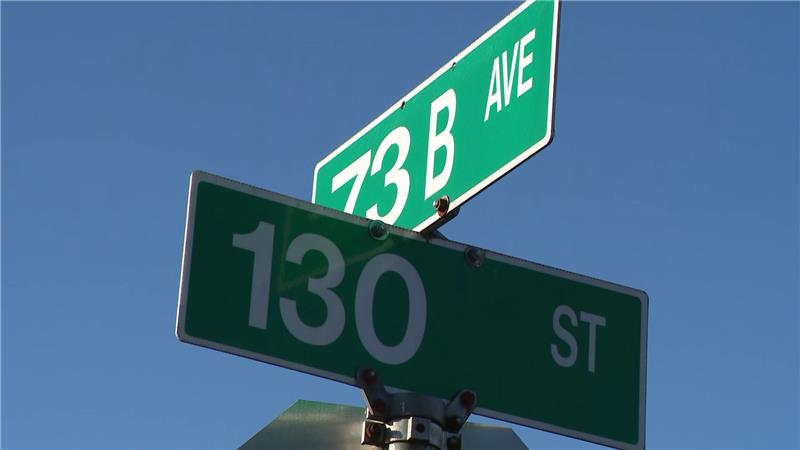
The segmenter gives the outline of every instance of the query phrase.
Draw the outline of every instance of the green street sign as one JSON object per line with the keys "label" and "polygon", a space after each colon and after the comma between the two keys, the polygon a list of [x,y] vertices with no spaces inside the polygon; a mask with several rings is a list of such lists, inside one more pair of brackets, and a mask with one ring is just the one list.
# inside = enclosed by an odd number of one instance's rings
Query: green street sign
{"label": "green street sign", "polygon": [[648,298],[644,292],[446,240],[426,239],[423,235],[287,197],[196,171],[191,182],[176,334],[180,340],[355,385],[356,370],[364,365],[375,368],[386,386],[449,399],[462,388],[476,391],[478,399],[476,413],[616,447],[642,449],[644,441],[647,315]]}
{"label": "green street sign", "polygon": [[553,111],[559,8],[559,0],[537,0],[526,2],[342,145],[318,163],[315,169],[312,202],[346,212],[418,231],[428,228],[441,218],[432,203],[446,195],[451,211],[462,204],[549,144],[553,135]]}

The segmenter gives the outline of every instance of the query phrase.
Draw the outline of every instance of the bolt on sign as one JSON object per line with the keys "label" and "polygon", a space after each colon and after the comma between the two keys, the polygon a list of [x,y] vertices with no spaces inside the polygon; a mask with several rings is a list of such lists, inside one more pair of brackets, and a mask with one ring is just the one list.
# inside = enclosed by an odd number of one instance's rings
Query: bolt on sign
{"label": "bolt on sign", "polygon": [[430,77],[316,165],[311,202],[418,231],[428,228],[441,217],[431,204],[439,198],[448,197],[450,210],[456,208],[549,144],[553,135],[553,110],[559,6],[559,1],[537,0],[524,3]]}
{"label": "bolt on sign", "polygon": [[408,230],[365,219],[197,171],[191,178],[176,334],[180,340],[355,385],[357,367],[374,367],[387,387],[446,398],[465,388],[477,392],[477,413],[614,447],[643,448],[646,371],[647,299],[645,292],[449,241],[432,239]]}

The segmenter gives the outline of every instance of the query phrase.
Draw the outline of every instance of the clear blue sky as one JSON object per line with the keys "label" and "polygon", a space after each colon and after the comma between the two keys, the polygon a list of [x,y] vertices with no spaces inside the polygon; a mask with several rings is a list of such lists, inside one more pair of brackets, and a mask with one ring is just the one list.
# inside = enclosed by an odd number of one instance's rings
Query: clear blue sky
{"label": "clear blue sky", "polygon": [[[201,169],[310,201],[313,165],[512,10],[516,3],[44,3],[2,3],[2,448],[234,448],[300,398],[361,406],[360,392],[345,385],[178,342],[174,333],[189,173]],[[463,207],[461,215],[442,230],[452,239],[645,290],[650,297],[646,442],[650,448],[798,448],[798,202],[800,3],[568,2],[562,5],[554,144]],[[530,448],[592,447],[579,441],[517,426],[515,430]]]}

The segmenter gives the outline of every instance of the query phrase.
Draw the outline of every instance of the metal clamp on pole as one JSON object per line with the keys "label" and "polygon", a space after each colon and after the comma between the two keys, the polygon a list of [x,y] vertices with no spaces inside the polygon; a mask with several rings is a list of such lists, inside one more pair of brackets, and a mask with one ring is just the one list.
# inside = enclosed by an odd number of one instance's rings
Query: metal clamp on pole
{"label": "metal clamp on pole", "polygon": [[362,430],[362,445],[376,446],[388,450],[461,450],[460,432],[467,419],[476,406],[477,400],[475,392],[463,389],[448,402],[430,396],[414,393],[388,393],[373,368],[360,368],[356,375],[356,383],[362,390],[368,407]]}

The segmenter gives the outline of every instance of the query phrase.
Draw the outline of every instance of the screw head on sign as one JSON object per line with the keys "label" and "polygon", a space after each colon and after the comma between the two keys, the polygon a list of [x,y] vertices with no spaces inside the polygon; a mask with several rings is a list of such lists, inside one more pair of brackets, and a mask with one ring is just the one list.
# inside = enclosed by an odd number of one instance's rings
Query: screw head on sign
{"label": "screw head on sign", "polygon": [[471,267],[476,268],[481,267],[485,261],[485,251],[482,249],[474,247],[468,247],[465,252],[465,260]]}
{"label": "screw head on sign", "polygon": [[385,223],[379,220],[373,220],[369,222],[368,229],[370,235],[373,239],[382,241],[388,237],[388,229]]}
{"label": "screw head on sign", "polygon": [[460,400],[462,405],[468,410],[472,410],[474,408],[476,400],[476,394],[472,391],[464,391],[460,396]]}
{"label": "screw head on sign", "polygon": [[434,201],[433,205],[437,212],[440,217],[444,216],[448,212],[450,204],[450,199],[448,195],[445,195]]}
{"label": "screw head on sign", "polygon": [[461,441],[460,437],[456,436],[452,436],[447,439],[446,446],[447,444],[447,450],[460,450],[461,448]]}

